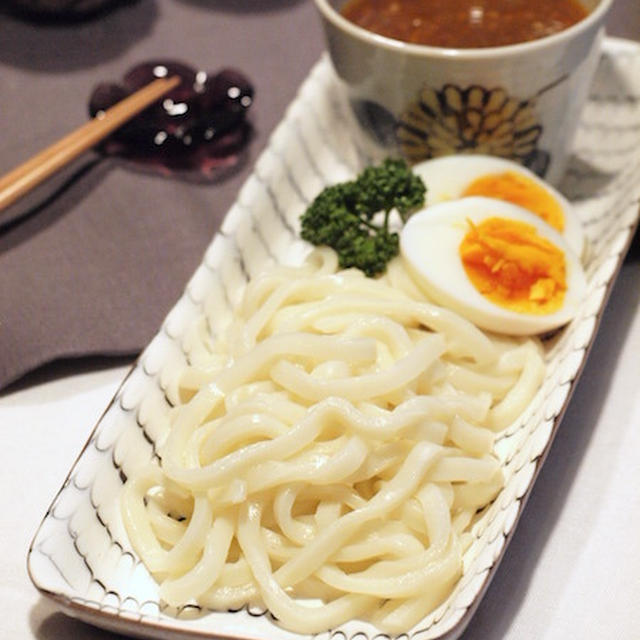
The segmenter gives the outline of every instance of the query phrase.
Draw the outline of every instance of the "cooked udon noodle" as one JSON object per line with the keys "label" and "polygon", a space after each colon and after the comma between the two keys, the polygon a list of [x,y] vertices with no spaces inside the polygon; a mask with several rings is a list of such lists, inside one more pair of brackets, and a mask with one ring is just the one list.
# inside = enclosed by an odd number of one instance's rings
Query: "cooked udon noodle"
{"label": "cooked udon noodle", "polygon": [[333,251],[317,249],[300,268],[278,267],[251,281],[225,338],[207,346],[207,357],[185,371],[180,380],[181,404],[176,408],[170,432],[160,447],[162,465],[152,464],[126,482],[122,505],[125,524],[133,546],[159,583],[161,599],[172,607],[192,603],[221,611],[251,603],[265,605],[284,628],[303,633],[322,632],[352,618],[364,618],[392,634],[407,631],[447,598],[462,572],[462,554],[471,541],[470,529],[478,514],[495,496],[503,484],[501,466],[492,452],[494,435],[518,417],[536,392],[544,372],[540,348],[535,340],[489,336],[464,319],[429,302],[397,259],[382,278],[373,281],[356,270],[339,271]]}

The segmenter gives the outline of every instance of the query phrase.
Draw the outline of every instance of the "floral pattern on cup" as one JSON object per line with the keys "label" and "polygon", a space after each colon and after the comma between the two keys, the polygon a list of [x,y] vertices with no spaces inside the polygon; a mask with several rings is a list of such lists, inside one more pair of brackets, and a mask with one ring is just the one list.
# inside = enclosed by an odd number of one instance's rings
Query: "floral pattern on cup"
{"label": "floral pattern on cup", "polygon": [[536,115],[535,100],[521,100],[510,95],[502,88],[489,89],[475,85],[465,88],[446,83],[440,90],[425,86],[416,99],[399,118],[396,128],[397,143],[402,154],[411,162],[454,153],[480,153],[512,159],[544,176],[549,162],[549,155],[537,147],[543,129]]}

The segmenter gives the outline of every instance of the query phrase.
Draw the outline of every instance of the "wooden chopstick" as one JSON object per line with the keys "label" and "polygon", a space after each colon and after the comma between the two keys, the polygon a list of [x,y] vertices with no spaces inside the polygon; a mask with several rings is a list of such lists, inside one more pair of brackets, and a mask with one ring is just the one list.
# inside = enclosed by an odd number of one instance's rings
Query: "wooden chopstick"
{"label": "wooden chopstick", "polygon": [[168,78],[159,78],[124,99],[29,159],[0,178],[0,211],[5,209],[78,156],[92,147],[119,127],[180,83],[178,75]]}

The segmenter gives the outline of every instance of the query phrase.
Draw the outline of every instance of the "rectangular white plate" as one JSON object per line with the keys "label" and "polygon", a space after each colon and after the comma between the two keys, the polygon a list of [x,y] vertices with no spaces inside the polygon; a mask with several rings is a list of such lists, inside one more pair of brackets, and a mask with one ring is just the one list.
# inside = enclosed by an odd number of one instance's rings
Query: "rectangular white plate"
{"label": "rectangular white plate", "polygon": [[[157,585],[132,551],[121,522],[117,499],[128,468],[154,455],[154,443],[166,428],[170,402],[166,391],[174,375],[184,364],[204,328],[216,335],[228,321],[232,304],[237,300],[248,278],[272,260],[295,261],[306,248],[297,236],[298,219],[305,206],[326,185],[352,176],[370,159],[354,132],[353,122],[327,58],[323,57],[312,71],[260,159],[182,296],[109,405],[53,502],[35,536],[28,557],[29,573],[36,587],[69,614],[96,625],[123,633],[158,638],[228,637],[267,640],[301,638],[274,625],[266,611],[249,609],[225,613],[188,609],[172,617],[159,604]],[[601,313],[637,223],[640,194],[640,45],[610,38],[606,43],[575,144],[575,154],[561,190],[574,202],[589,239],[590,251],[587,264],[588,294],[575,321],[547,344],[547,376],[526,415],[498,439],[497,448],[508,480],[504,489],[472,531],[475,539],[464,559],[464,574],[449,599],[408,634],[417,640],[458,638],[468,623],[498,565],[555,434],[594,337]],[[318,637],[369,640],[381,636],[371,625],[355,621]]]}

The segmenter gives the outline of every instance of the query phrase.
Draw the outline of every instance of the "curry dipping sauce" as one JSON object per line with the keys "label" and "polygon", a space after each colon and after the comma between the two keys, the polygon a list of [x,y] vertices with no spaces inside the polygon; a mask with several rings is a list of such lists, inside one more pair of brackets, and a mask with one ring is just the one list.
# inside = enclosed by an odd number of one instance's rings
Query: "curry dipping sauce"
{"label": "curry dipping sauce", "polygon": [[578,0],[348,0],[341,10],[342,15],[352,22],[368,30],[390,38],[411,43],[451,48],[478,48],[508,45],[538,39],[563,30],[585,18],[588,12]]}

